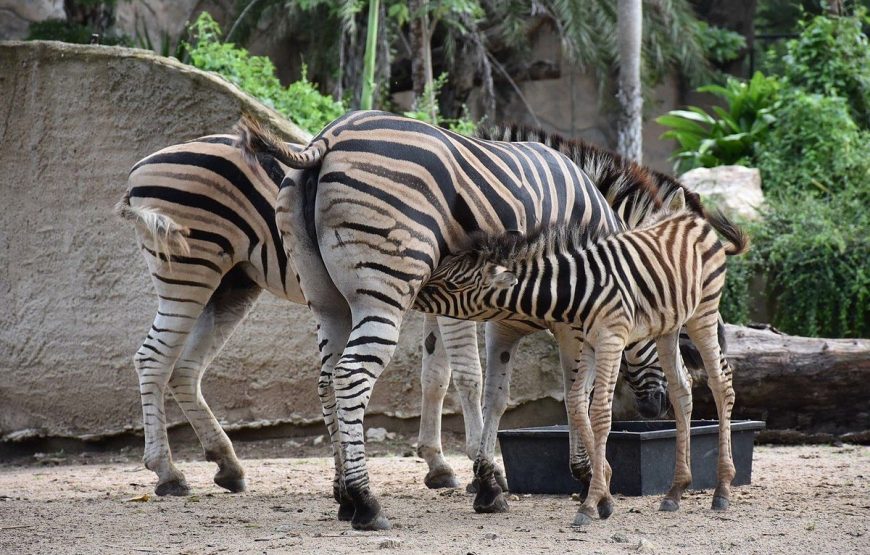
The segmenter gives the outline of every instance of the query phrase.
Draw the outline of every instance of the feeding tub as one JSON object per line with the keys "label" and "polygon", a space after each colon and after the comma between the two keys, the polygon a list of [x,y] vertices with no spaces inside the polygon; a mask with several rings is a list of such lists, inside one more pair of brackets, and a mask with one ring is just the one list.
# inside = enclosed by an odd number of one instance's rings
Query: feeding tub
{"label": "feeding tub", "polygon": [[[672,482],[675,464],[675,441],[676,431],[674,421],[618,421],[613,423],[608,439],[606,457],[613,470],[610,492],[633,496],[660,494],[667,492]],[[509,488],[512,493],[566,494],[575,493],[585,494],[585,486],[571,476],[569,468],[569,443],[567,425],[551,426],[499,431],[498,435]],[[707,489],[715,487],[718,450],[718,421],[692,420],[691,425],[691,451],[692,489]],[[750,484],[754,436],[765,427],[761,421],[736,420],[731,422],[732,438],[732,452],[736,473],[732,486]]]}

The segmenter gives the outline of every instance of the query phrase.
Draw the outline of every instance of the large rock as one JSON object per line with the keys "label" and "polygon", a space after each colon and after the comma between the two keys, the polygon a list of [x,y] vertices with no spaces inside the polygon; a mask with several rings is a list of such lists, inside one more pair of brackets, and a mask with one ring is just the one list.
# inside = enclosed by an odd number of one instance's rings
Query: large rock
{"label": "large rock", "polygon": [[63,0],[0,0],[0,40],[17,40],[25,38],[28,34],[30,23],[51,19],[65,19],[64,4]]}
{"label": "large rock", "polygon": [[[111,433],[142,426],[138,387],[131,357],[146,334],[156,307],[155,296],[131,229],[112,215],[112,207],[122,195],[128,170],[138,159],[162,147],[207,134],[228,131],[244,108],[270,118],[290,137],[303,142],[307,136],[219,78],[141,50],[42,42],[0,44],[0,144],[0,352],[0,437],[35,435],[70,436]],[[255,422],[315,423],[321,420],[316,388],[318,361],[313,322],[307,310],[265,295],[206,374],[202,390],[219,419],[242,426]],[[409,314],[400,345],[389,369],[382,375],[371,402],[369,413],[408,418],[419,415],[420,315]],[[537,399],[561,399],[561,376],[555,344],[545,333],[523,341],[516,363],[512,392],[514,405]],[[184,421],[172,400],[167,402],[169,422]],[[458,400],[450,393],[446,411],[458,412]]]}
{"label": "large rock", "polygon": [[681,183],[690,189],[700,194],[707,201],[720,208],[728,214],[754,220],[759,218],[758,208],[764,203],[764,196],[761,187],[761,177],[758,169],[735,165],[708,168],[696,168],[685,173],[679,178]]}

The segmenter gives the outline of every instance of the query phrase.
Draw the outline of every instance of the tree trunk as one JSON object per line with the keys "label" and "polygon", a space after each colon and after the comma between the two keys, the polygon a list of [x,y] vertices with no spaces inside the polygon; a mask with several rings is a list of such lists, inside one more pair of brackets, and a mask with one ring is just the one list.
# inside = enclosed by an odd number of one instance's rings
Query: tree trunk
{"label": "tree trunk", "polygon": [[425,100],[429,110],[429,116],[434,124],[436,119],[434,95],[432,88],[433,76],[431,52],[431,39],[428,12],[428,0],[409,0],[409,10],[411,15],[410,24],[410,34],[412,69],[412,78],[415,101],[418,105],[427,93],[431,96]]}
{"label": "tree trunk", "polygon": [[[771,331],[726,325],[726,336],[728,346],[726,355],[734,371],[734,387],[736,395],[734,417],[766,420],[768,429],[792,429],[807,433],[828,433],[836,435],[870,430],[870,339],[827,339],[790,336]],[[715,406],[703,375],[696,376],[694,418],[715,418]]]}
{"label": "tree trunk", "polygon": [[374,78],[377,55],[378,37],[379,24],[378,26],[380,6],[379,0],[369,0],[368,19],[366,38],[366,44],[364,62],[364,71],[360,107],[365,110],[370,110],[372,106],[373,92],[375,87]]}
{"label": "tree trunk", "polygon": [[642,9],[641,0],[618,0],[618,19],[619,70],[617,99],[620,105],[620,116],[618,122],[617,137],[618,141],[617,149],[620,154],[639,163],[642,161],[642,93],[640,75],[642,24]]}

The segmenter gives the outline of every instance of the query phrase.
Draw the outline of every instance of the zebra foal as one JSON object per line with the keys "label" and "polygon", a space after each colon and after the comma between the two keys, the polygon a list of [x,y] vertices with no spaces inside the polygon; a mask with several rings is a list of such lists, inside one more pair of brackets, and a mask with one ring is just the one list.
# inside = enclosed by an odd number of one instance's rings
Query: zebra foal
{"label": "zebra foal", "polygon": [[[423,310],[469,315],[515,314],[549,321],[570,323],[581,328],[585,342],[578,358],[579,370],[567,400],[570,419],[592,459],[592,479],[589,492],[576,517],[575,524],[588,524],[596,513],[606,519],[614,510],[609,488],[611,470],[605,458],[606,441],[611,427],[611,408],[617,367],[624,347],[632,341],[654,338],[667,381],[678,429],[677,460],[673,485],[662,501],[662,510],[675,510],[685,489],[691,484],[688,425],[691,414],[691,383],[681,364],[678,347],[680,329],[684,324],[701,357],[716,404],[719,420],[718,481],[712,504],[714,510],[727,509],[734,472],[730,438],[730,416],[734,401],[730,366],[721,354],[717,336],[720,295],[724,284],[726,255],[738,255],[748,249],[748,238],[721,214],[707,214],[705,219],[686,210],[653,218],[652,224],[607,236],[606,230],[584,226],[546,226],[526,237],[511,233],[483,238],[474,248],[446,260],[434,270],[415,301]],[[730,246],[725,248],[714,231],[721,233]]]}

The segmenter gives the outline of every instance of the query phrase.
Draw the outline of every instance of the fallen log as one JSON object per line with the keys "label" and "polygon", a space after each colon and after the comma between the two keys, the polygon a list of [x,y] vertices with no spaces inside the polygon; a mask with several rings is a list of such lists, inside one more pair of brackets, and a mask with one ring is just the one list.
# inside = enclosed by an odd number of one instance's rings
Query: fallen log
{"label": "fallen log", "polygon": [[[726,325],[727,357],[734,370],[734,387],[736,394],[734,417],[764,420],[770,430],[792,429],[807,434],[830,434],[837,436],[870,430],[870,339],[831,339],[791,336],[772,330]],[[697,375],[694,393],[694,416],[700,418],[715,418],[715,405],[703,375]]]}

